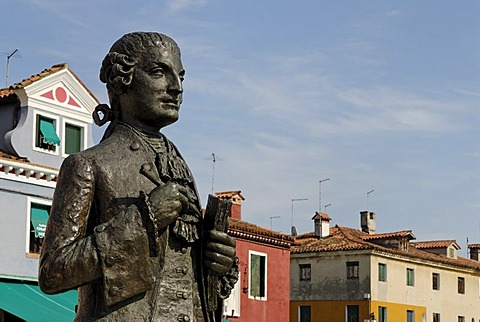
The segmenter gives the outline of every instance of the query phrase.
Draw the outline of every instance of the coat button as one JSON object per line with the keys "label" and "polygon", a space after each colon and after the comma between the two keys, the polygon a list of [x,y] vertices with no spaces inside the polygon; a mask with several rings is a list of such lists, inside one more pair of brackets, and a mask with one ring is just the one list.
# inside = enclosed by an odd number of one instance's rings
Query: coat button
{"label": "coat button", "polygon": [[186,315],[185,315],[182,314],[178,316],[177,320],[181,322],[188,322],[190,321],[190,317]]}
{"label": "coat button", "polygon": [[116,297],[119,293],[120,289],[119,288],[114,286],[115,287],[111,287],[108,292],[108,294],[112,297]]}
{"label": "coat button", "polygon": [[140,148],[140,144],[137,142],[135,142],[131,144],[130,149],[134,151],[138,150]]}
{"label": "coat button", "polygon": [[106,227],[104,226],[106,225],[100,225],[96,227],[95,230],[95,231],[99,233],[104,231]]}
{"label": "coat button", "polygon": [[176,272],[180,274],[184,274],[184,275],[188,273],[188,268],[176,268]]}
{"label": "coat button", "polygon": [[108,267],[112,267],[115,263],[118,260],[115,257],[111,256],[107,256],[105,259],[105,265]]}
{"label": "coat button", "polygon": [[186,254],[187,252],[187,248],[183,247],[181,250],[181,253]]}

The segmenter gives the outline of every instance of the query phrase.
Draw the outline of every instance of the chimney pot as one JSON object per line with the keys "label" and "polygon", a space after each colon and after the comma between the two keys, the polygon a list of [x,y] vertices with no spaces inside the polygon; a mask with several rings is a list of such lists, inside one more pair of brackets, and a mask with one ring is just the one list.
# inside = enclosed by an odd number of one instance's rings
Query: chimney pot
{"label": "chimney pot", "polygon": [[360,211],[361,219],[361,227],[362,231],[368,234],[375,234],[376,230],[376,215],[374,212],[366,211],[362,211],[361,213]]}

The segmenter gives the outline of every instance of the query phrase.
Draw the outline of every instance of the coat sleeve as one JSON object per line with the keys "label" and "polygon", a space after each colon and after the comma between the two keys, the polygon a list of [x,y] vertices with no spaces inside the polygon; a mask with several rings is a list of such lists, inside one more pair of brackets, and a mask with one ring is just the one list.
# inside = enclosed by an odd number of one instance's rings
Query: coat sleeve
{"label": "coat sleeve", "polygon": [[103,279],[103,291],[107,305],[111,305],[152,288],[150,266],[146,264],[149,258],[148,238],[143,227],[140,211],[136,205],[129,206],[116,215],[109,221],[96,226],[91,233],[87,233],[87,226],[95,193],[95,176],[94,169],[88,159],[81,155],[71,155],[64,162],[61,168],[55,192],[40,259],[39,274],[39,285],[43,292],[50,294],[54,294],[75,288],[99,279]]}

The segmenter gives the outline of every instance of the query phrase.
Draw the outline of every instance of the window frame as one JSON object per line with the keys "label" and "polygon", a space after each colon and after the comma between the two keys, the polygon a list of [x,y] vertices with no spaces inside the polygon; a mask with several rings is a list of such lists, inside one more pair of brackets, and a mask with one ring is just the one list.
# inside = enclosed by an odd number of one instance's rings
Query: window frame
{"label": "window frame", "polygon": [[26,230],[25,243],[25,251],[27,256],[30,257],[39,257],[39,253],[32,252],[30,251],[31,233],[30,224],[31,226],[31,220],[32,204],[36,204],[38,205],[51,207],[52,205],[52,200],[44,199],[33,197],[27,197],[27,205],[26,209],[27,213]]}
{"label": "window frame", "polygon": [[386,322],[387,320],[387,307],[382,306],[378,306],[378,322]]}
{"label": "window frame", "polygon": [[407,310],[407,322],[415,322],[415,311],[413,310]]}
{"label": "window frame", "polygon": [[[249,299],[265,301],[267,300],[268,288],[268,257],[266,253],[259,252],[257,251],[249,250],[249,255],[248,259],[249,263],[249,269],[248,290],[248,297]],[[253,296],[251,292],[252,292],[252,255],[260,256],[265,258],[264,271],[264,296]]]}
{"label": "window frame", "polygon": [[440,289],[440,273],[433,272],[432,275],[432,290],[439,291]]}
{"label": "window frame", "polygon": [[80,128],[80,151],[84,150],[87,146],[87,128],[86,124],[72,119],[66,118],[64,118],[62,124],[62,133],[61,140],[62,150],[62,156],[65,157],[69,156],[70,154],[66,152],[66,147],[67,143],[66,138],[67,134],[66,129],[68,124],[69,125],[74,126]]}
{"label": "window frame", "polygon": [[[299,264],[299,280],[303,282],[310,282],[311,280],[311,265],[310,263],[307,263],[303,264]],[[304,272],[309,272],[306,274],[304,274]],[[307,275],[309,276],[306,276]]]}
{"label": "window frame", "polygon": [[[381,282],[387,282],[387,264],[383,263],[378,263],[378,281]],[[382,273],[383,271],[383,275],[382,277]]]}
{"label": "window frame", "polygon": [[460,276],[458,277],[457,278],[457,290],[458,294],[465,294],[465,289],[466,287],[465,282],[465,278]]}
{"label": "window frame", "polygon": [[[301,322],[311,322],[311,306],[309,305],[299,305],[298,308],[298,321]],[[308,317],[306,321],[304,320],[302,320],[302,308],[308,308]]]}
{"label": "window frame", "polygon": [[414,287],[415,285],[415,269],[411,268],[406,268],[406,285],[409,286]]}
{"label": "window frame", "polygon": [[[47,154],[54,155],[59,155],[60,147],[63,143],[60,134],[59,136],[59,132],[60,116],[46,112],[42,110],[34,110],[33,117],[32,149],[35,151]],[[40,132],[40,119],[41,117],[53,120],[53,124],[57,135],[60,139],[60,146],[55,146],[55,149],[53,150],[44,149],[37,145],[39,138],[38,136]]]}
{"label": "window frame", "polygon": [[[347,279],[359,279],[359,261],[350,261],[346,262],[347,275]],[[356,266],[356,270],[355,268]]]}
{"label": "window frame", "polygon": [[433,313],[433,317],[432,321],[435,322],[441,322],[441,318],[440,313]]}

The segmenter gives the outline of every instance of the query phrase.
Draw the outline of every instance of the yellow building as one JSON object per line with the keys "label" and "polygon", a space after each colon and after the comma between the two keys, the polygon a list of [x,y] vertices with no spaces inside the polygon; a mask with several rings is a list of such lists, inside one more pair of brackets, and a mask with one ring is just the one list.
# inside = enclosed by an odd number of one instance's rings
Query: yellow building
{"label": "yellow building", "polygon": [[375,212],[361,212],[361,229],[337,226],[330,228],[328,215],[317,212],[313,218],[315,222],[315,232],[296,236],[296,242],[291,251],[291,299],[290,322],[362,322],[366,321],[389,322],[480,322],[480,263],[478,259],[479,244],[471,245],[471,260],[457,256],[458,244],[453,240],[414,242],[415,237],[410,230],[379,234],[375,233]]}

